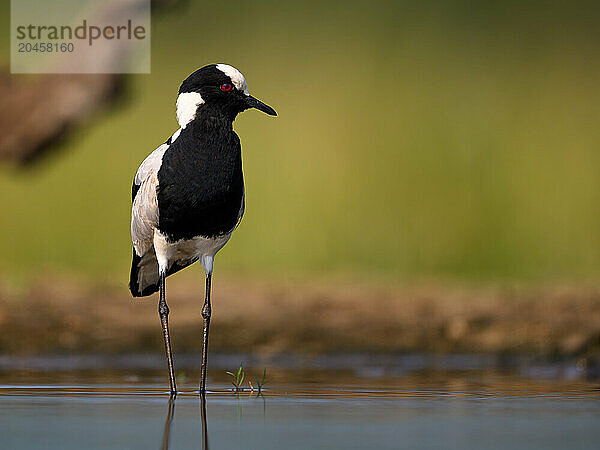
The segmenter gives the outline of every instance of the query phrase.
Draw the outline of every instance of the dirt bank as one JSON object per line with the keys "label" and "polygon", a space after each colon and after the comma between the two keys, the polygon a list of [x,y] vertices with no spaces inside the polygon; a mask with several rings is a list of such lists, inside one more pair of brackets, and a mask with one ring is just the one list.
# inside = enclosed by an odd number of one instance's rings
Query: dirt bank
{"label": "dirt bank", "polygon": [[[595,288],[540,287],[534,288],[467,288],[432,286],[383,287],[379,285],[333,283],[295,284],[220,278],[214,284],[211,350],[267,354],[284,352],[315,353],[344,351],[357,352],[522,352],[549,355],[580,355],[594,353],[600,348],[600,290]],[[50,352],[117,352],[162,351],[162,341],[155,299],[133,300],[125,289],[106,287],[89,287],[70,282],[38,281],[26,292],[18,294],[0,289],[0,351],[5,354],[26,354]],[[171,313],[171,330],[175,351],[198,352],[201,345],[201,283],[178,279],[169,285],[168,296]]]}

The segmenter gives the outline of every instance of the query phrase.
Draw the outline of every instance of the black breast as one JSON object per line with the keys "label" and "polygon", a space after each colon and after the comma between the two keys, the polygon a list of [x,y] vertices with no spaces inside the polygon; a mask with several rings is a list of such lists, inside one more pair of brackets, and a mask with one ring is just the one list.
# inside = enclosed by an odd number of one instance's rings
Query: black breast
{"label": "black breast", "polygon": [[158,194],[159,216],[159,230],[167,235],[170,240],[188,239],[197,236],[214,237],[231,231],[237,225],[243,194],[243,179],[240,142],[229,121],[216,118],[208,118],[202,121],[196,120],[187,125],[165,153],[158,175],[159,185]]}

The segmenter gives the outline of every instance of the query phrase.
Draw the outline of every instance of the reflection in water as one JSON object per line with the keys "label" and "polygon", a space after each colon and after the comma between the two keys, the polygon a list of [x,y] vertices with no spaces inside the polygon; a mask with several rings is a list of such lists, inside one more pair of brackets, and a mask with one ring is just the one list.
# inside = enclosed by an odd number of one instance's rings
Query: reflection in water
{"label": "reflection in water", "polygon": [[[164,427],[162,445],[162,450],[168,450],[169,446],[170,433],[174,415],[175,407],[176,394],[174,394],[169,397],[167,414]],[[205,395],[203,392],[200,396],[200,411],[202,426],[202,450],[209,450],[206,412],[206,400]]]}
{"label": "reflection in water", "polygon": [[201,404],[201,410],[202,432],[202,450],[209,450],[208,439],[208,435],[206,415],[206,402],[205,393],[201,392],[200,396]]}
{"label": "reflection in water", "polygon": [[174,414],[176,394],[172,394],[174,395],[170,395],[168,405],[168,410],[165,422],[163,434],[163,438],[162,449],[164,450],[168,450],[169,446],[169,442],[170,432]]}

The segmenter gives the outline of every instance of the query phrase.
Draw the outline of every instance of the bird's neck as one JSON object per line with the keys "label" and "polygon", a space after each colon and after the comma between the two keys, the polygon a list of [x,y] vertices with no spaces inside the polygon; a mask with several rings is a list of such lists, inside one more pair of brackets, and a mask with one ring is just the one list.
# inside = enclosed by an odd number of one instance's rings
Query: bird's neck
{"label": "bird's neck", "polygon": [[226,116],[217,111],[199,108],[198,114],[185,128],[185,139],[187,140],[186,151],[190,153],[195,153],[199,159],[203,164],[214,165],[215,171],[225,175],[230,167],[236,165],[240,157],[240,151],[239,140],[233,129],[232,121]]}
{"label": "bird's neck", "polygon": [[233,130],[233,121],[235,117],[233,117],[225,111],[212,107],[208,107],[204,106],[199,107],[194,118],[190,123],[194,128],[203,130],[205,132],[215,132],[219,133],[224,131],[229,132]]}

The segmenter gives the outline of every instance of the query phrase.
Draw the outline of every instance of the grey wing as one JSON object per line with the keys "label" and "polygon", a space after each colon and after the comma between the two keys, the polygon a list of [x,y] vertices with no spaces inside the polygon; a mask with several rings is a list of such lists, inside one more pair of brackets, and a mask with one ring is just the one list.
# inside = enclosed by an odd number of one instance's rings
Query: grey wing
{"label": "grey wing", "polygon": [[162,159],[165,152],[169,146],[164,143],[148,156],[141,164],[135,176],[133,186],[133,199],[131,223],[131,236],[134,249],[137,255],[141,257],[153,247],[153,241],[154,231],[158,224],[159,217],[157,193],[158,185],[158,172],[162,163]]}

